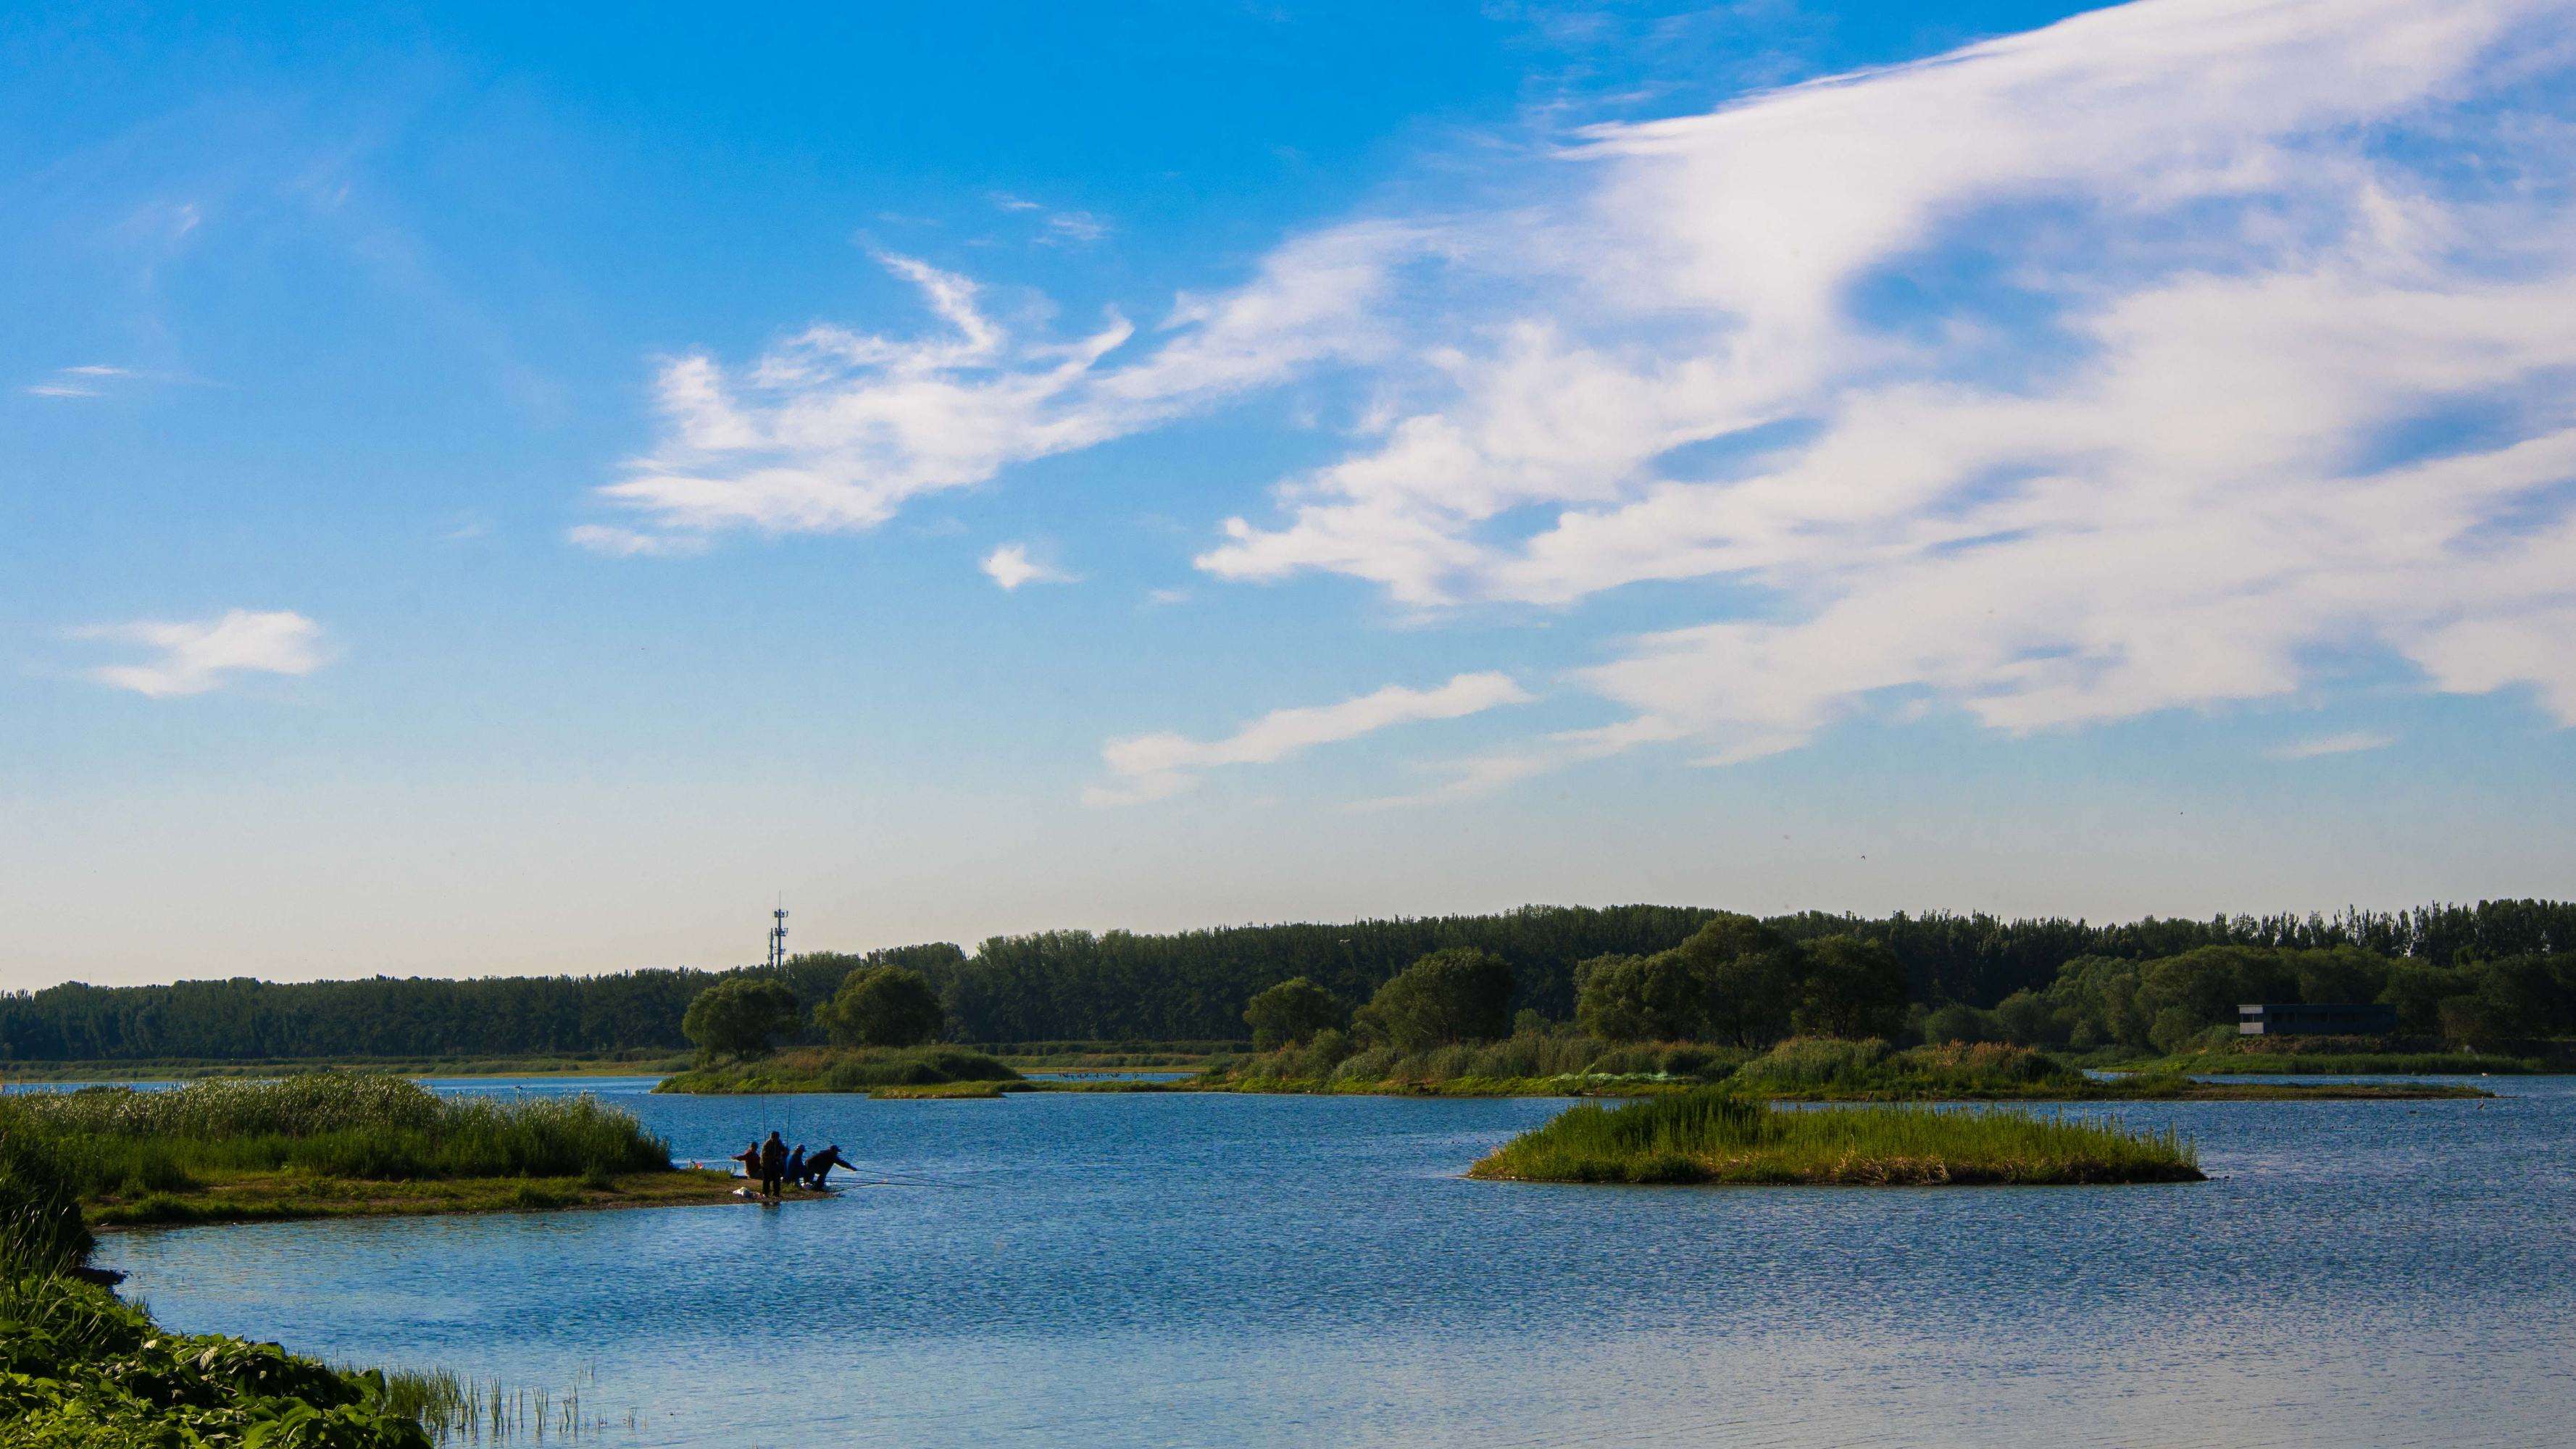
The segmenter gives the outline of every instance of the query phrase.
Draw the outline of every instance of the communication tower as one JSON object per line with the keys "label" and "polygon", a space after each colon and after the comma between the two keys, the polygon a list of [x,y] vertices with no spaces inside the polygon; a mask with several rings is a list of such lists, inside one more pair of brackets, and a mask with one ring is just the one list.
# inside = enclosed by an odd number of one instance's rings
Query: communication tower
{"label": "communication tower", "polygon": [[787,962],[786,946],[788,913],[782,905],[773,911],[774,924],[769,934],[768,968],[774,973],[782,973]]}

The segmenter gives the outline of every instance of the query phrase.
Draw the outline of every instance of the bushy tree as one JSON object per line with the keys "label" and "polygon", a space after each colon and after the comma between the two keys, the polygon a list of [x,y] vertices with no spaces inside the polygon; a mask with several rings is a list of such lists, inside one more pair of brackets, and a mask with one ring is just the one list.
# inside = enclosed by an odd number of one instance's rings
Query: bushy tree
{"label": "bushy tree", "polygon": [[2006,1039],[2007,1033],[2000,1020],[2000,1012],[1985,1012],[1964,1004],[1953,1002],[1931,1010],[1923,1019],[1922,1037],[1927,1044],[1978,1043]]}
{"label": "bushy tree", "polygon": [[817,1011],[818,1022],[836,1042],[871,1047],[901,1047],[919,1045],[938,1038],[947,1019],[938,993],[924,973],[896,965],[882,965],[851,972],[832,1001]]}
{"label": "bushy tree", "polygon": [[1706,982],[1707,1018],[1703,1033],[1708,1039],[1746,1046],[1766,1045],[1790,1034],[1796,983],[1803,974],[1802,949],[1777,930],[1740,913],[1720,913],[1677,948],[1683,960]]}
{"label": "bushy tree", "polygon": [[766,1052],[776,1038],[795,1031],[800,1013],[795,995],[787,986],[773,979],[737,977],[725,979],[699,993],[686,1010],[681,1027],[689,1040],[705,1051],[748,1056]]}
{"label": "bushy tree", "polygon": [[1250,997],[1242,1018],[1253,1030],[1254,1048],[1265,1051],[1288,1045],[1305,1045],[1325,1030],[1347,1027],[1351,1013],[1344,1002],[1303,975],[1276,984]]}
{"label": "bushy tree", "polygon": [[1696,1040],[1706,1031],[1710,978],[1680,950],[1645,956],[1602,956],[1578,966],[1577,1022],[1585,1033],[1610,1042]]}
{"label": "bushy tree", "polygon": [[1905,1017],[1906,991],[1904,968],[1886,945],[1849,936],[1831,936],[1805,943],[1799,954],[1802,969],[1791,1012],[1793,1027],[1800,1032],[1852,1039],[1892,1036],[1899,1030]]}
{"label": "bushy tree", "polygon": [[1369,1003],[1356,1014],[1356,1025],[1365,1036],[1402,1051],[1420,1051],[1455,1043],[1499,1039],[1508,1033],[1512,970],[1499,956],[1476,948],[1449,948],[1425,955],[1381,986]]}

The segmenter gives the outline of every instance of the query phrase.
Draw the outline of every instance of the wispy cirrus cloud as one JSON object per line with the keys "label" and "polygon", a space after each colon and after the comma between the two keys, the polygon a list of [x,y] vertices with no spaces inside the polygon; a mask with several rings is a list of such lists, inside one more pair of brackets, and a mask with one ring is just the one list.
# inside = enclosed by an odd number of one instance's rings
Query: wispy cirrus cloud
{"label": "wispy cirrus cloud", "polygon": [[1717,765],[1800,747],[1837,721],[1903,703],[2018,733],[2276,697],[2314,685],[2318,657],[2363,650],[2404,662],[2430,690],[2522,690],[2562,724],[2576,718],[2576,283],[2576,90],[2562,0],[2139,0],[1922,61],[1791,85],[1698,114],[1584,129],[1473,206],[1331,226],[1280,246],[1248,286],[1187,298],[1151,338],[1112,324],[1077,341],[1030,340],[984,318],[972,282],[898,259],[949,331],[909,342],[812,332],[735,374],[697,357],[665,369],[666,446],[603,496],[654,536],[869,527],[910,497],[1137,432],[1321,368],[1346,373],[1376,402],[1338,459],[1275,484],[1271,507],[1230,518],[1195,563],[1218,581],[1343,575],[1430,619],[1495,604],[1559,609],[1648,582],[1721,584],[1698,623],[1601,641],[1574,681],[1622,712],[1617,724],[1452,764],[1443,799],[1614,751],[1656,744]]}
{"label": "wispy cirrus cloud", "polygon": [[2378,750],[2393,745],[2398,737],[2386,732],[2362,730],[2335,733],[2284,744],[2266,752],[2268,758],[2283,761],[2295,761]]}
{"label": "wispy cirrus cloud", "polygon": [[1027,336],[990,315],[980,283],[915,259],[888,255],[880,263],[915,286],[941,330],[901,339],[818,324],[774,346],[747,367],[729,369],[702,352],[673,359],[661,368],[656,391],[665,426],[660,444],[596,496],[629,517],[629,525],[584,524],[575,540],[593,548],[613,536],[627,552],[667,551],[729,532],[853,532],[876,528],[911,498],[982,482],[1006,467],[1142,431],[1331,359],[1364,357],[1383,335],[1368,306],[1387,286],[1386,259],[1416,240],[1398,229],[1356,228],[1284,247],[1267,259],[1254,281],[1228,294],[1181,298],[1150,348],[1123,364],[1108,361],[1135,337],[1135,327],[1113,311],[1090,333],[1067,339]]}
{"label": "wispy cirrus cloud", "polygon": [[[2266,697],[2301,687],[2319,650],[2374,646],[2412,662],[2436,689],[2528,688],[2561,722],[2576,723],[2576,655],[2548,648],[2576,619],[2576,533],[2563,486],[2576,472],[2576,269],[2567,122],[2529,83],[2567,65],[2547,34],[2567,6],[2504,0],[2446,6],[2148,0],[1913,64],[1806,84],[1692,117],[1590,130],[1563,157],[1571,186],[1503,243],[1459,247],[1460,264],[1526,277],[1506,307],[1448,323],[1462,337],[1428,406],[1391,408],[1375,442],[1280,489],[1281,522],[1233,521],[1199,566],[1221,578],[1262,581],[1314,570],[1369,580],[1414,607],[1569,603],[1647,580],[1719,579],[1769,593],[1769,608],[1625,641],[1578,680],[1632,712],[1637,738],[1684,742],[1712,764],[1793,748],[1885,693],[1952,705],[1999,729],[2022,731]],[[2519,431],[2396,448],[2392,427],[2484,399]],[[2472,137],[2482,169],[2451,164]]]}
{"label": "wispy cirrus cloud", "polygon": [[58,399],[84,399],[100,397],[114,383],[139,376],[133,369],[110,364],[85,364],[59,368],[43,381],[22,387],[22,392],[31,396]]}
{"label": "wispy cirrus cloud", "polygon": [[1108,235],[1110,228],[1106,222],[1091,212],[1075,209],[1054,209],[1036,201],[1007,192],[996,192],[990,195],[991,203],[1005,212],[1027,214],[1036,219],[1041,229],[1035,240],[1041,245],[1081,245],[1098,241]]}
{"label": "wispy cirrus cloud", "polygon": [[1395,685],[1329,705],[1281,709],[1271,712],[1219,740],[1203,741],[1168,732],[1125,737],[1108,742],[1101,754],[1116,783],[1086,789],[1084,802],[1095,806],[1126,804],[1164,798],[1191,788],[1206,770],[1227,766],[1273,763],[1319,745],[1348,741],[1401,724],[1454,719],[1499,707],[1530,702],[1534,698],[1505,673],[1461,674],[1430,690]]}
{"label": "wispy cirrus cloud", "polygon": [[87,672],[93,680],[158,699],[209,693],[245,673],[267,673],[301,677],[328,663],[321,626],[298,612],[231,610],[207,620],[143,621],[88,626],[72,631],[75,638],[133,644],[155,651],[157,656],[143,663],[100,666]]}

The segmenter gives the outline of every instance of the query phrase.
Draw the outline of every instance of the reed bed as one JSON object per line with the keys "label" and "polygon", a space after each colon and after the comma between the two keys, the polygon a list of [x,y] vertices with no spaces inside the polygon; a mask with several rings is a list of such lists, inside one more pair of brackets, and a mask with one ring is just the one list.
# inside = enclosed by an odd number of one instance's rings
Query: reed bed
{"label": "reed bed", "polygon": [[1240,1090],[1333,1092],[1438,1091],[1452,1088],[1475,1094],[1574,1092],[1593,1082],[1705,1084],[1723,1079],[1751,1053],[1724,1047],[1686,1043],[1619,1044],[1582,1036],[1526,1035],[1493,1042],[1452,1045],[1409,1054],[1387,1047],[1354,1049],[1336,1033],[1327,1033],[1310,1045],[1217,1060],[1200,1073],[1199,1085]]}
{"label": "reed bed", "polygon": [[1744,1093],[1775,1098],[1920,1100],[1942,1098],[2085,1096],[2098,1094],[2100,1088],[2076,1069],[2034,1049],[1997,1043],[1952,1043],[1897,1050],[1884,1041],[1806,1037],[1786,1040],[1740,1067],[1731,1084]]}
{"label": "reed bed", "polygon": [[2217,1075],[2511,1075],[2550,1073],[2551,1064],[2532,1058],[2469,1052],[2290,1052],[2220,1051],[2176,1055],[2158,1064],[2161,1068],[2178,1072]]}
{"label": "reed bed", "polygon": [[1954,1111],[1917,1107],[1870,1107],[1783,1111],[1726,1092],[1702,1091],[1638,1101],[1617,1108],[1577,1107],[1506,1144],[1469,1170],[1480,1178],[1577,1183],[1847,1185],[2095,1184],[2202,1180],[2194,1147],[2177,1133],[2137,1131],[2107,1119],[2043,1116],[2020,1110]]}
{"label": "reed bed", "polygon": [[212,1178],[285,1171],[318,1177],[397,1182],[473,1178],[578,1178],[600,1182],[621,1174],[669,1171],[668,1145],[643,1130],[633,1117],[587,1098],[451,1099],[399,1077],[333,1072],[269,1081],[208,1080],[165,1091],[106,1086],[65,1093],[26,1093],[0,1100],[0,1140],[20,1136],[50,1144],[71,1191],[82,1197],[186,1192]]}
{"label": "reed bed", "polygon": [[885,1087],[921,1087],[964,1082],[1019,1082],[1021,1074],[988,1054],[951,1045],[905,1048],[791,1048],[756,1060],[694,1070],[669,1077],[655,1087],[657,1092],[693,1094],[750,1094],[816,1092],[866,1092]]}

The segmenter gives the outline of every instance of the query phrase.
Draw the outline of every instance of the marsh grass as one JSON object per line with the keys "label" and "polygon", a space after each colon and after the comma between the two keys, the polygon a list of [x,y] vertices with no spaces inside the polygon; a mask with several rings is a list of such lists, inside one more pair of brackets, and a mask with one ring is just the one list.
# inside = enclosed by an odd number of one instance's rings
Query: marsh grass
{"label": "marsh grass", "polygon": [[441,1370],[392,1372],[385,1375],[388,1403],[421,1424],[437,1446],[542,1444],[549,1441],[576,1443],[618,1431],[629,1434],[641,1427],[640,1417],[632,1410],[612,1419],[584,1401],[584,1393],[595,1385],[595,1368],[586,1365],[565,1390],[523,1386]]}
{"label": "marsh grass", "polygon": [[873,1100],[974,1100],[999,1099],[1003,1094],[1004,1084],[992,1081],[959,1081],[943,1083],[921,1084],[893,1084],[871,1087],[867,1095]]}
{"label": "marsh grass", "polygon": [[1659,1084],[1699,1085],[1722,1080],[1752,1053],[1723,1047],[1686,1043],[1616,1044],[1589,1037],[1532,1034],[1492,1042],[1452,1045],[1409,1054],[1385,1047],[1349,1051],[1328,1037],[1308,1046],[1219,1059],[1201,1072],[1196,1085],[1224,1090],[1471,1095],[1568,1095],[1617,1083],[1648,1087]]}
{"label": "marsh grass", "polygon": [[1018,1082],[1021,1074],[990,1055],[961,1047],[929,1046],[910,1048],[792,1048],[749,1061],[702,1068],[669,1077],[656,1086],[656,1092],[691,1094],[749,1094],[815,1092],[867,1092],[886,1087],[922,1087],[964,1082],[987,1083]]}
{"label": "marsh grass", "polygon": [[1889,1100],[2062,1097],[2091,1095],[2095,1085],[2079,1070],[2031,1048],[1995,1043],[1949,1043],[1897,1051],[1884,1041],[1806,1037],[1785,1040],[1741,1067],[1731,1082],[1739,1091],[1778,1099]]}
{"label": "marsh grass", "polygon": [[1578,1106],[1506,1144],[1469,1170],[1479,1178],[1575,1183],[1847,1185],[2095,1184],[2202,1180],[2194,1147],[2178,1134],[2137,1131],[2105,1119],[2044,1116],[2020,1110],[1956,1111],[1916,1107],[1853,1107],[1782,1111],[1723,1091],[1702,1091],[1608,1107]]}
{"label": "marsh grass", "polygon": [[102,1225],[159,1225],[394,1213],[544,1209],[648,1201],[712,1201],[720,1175],[675,1173],[665,1142],[645,1132],[633,1117],[587,1097],[445,1098],[405,1079],[370,1074],[324,1073],[265,1082],[212,1079],[158,1092],[113,1086],[0,1098],[0,1143],[42,1143],[55,1180]]}
{"label": "marsh grass", "polygon": [[2465,1052],[2363,1052],[2219,1051],[2176,1055],[2157,1064],[2161,1070],[2211,1075],[2512,1075],[2547,1073],[2553,1069],[2548,1063],[2532,1058]]}

